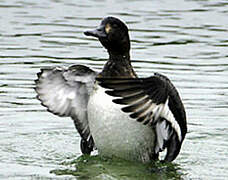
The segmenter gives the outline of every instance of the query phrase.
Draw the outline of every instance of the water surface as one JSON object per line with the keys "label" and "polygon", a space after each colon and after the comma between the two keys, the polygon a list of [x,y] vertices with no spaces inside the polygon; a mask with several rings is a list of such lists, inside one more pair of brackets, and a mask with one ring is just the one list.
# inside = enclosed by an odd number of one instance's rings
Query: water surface
{"label": "water surface", "polygon": [[169,77],[178,89],[185,105],[187,113],[189,131],[180,154],[174,162],[179,165],[182,179],[224,179],[228,178],[228,95],[228,25],[227,21],[228,13],[228,2],[220,0],[216,1],[210,0],[184,0],[161,1],[155,0],[133,1],[107,0],[97,1],[93,0],[85,1],[42,0],[32,2],[28,0],[0,0],[0,134],[0,179],[63,178],[73,178],[73,175],[61,176],[49,172],[56,169],[69,169],[73,166],[64,162],[73,161],[81,155],[79,145],[80,138],[74,128],[73,124],[69,118],[60,118],[49,113],[40,104],[33,89],[36,75],[42,67],[58,66],[76,64],[83,64],[100,71],[108,55],[96,39],[83,36],[83,31],[95,27],[104,16],[112,15],[121,18],[129,27],[132,46],[131,55],[135,69],[140,76],[150,76],[154,72],[159,72]]}

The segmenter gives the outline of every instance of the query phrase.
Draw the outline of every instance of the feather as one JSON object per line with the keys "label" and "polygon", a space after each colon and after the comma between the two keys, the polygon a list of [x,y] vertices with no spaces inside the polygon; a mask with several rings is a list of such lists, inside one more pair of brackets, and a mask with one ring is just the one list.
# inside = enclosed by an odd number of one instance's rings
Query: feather
{"label": "feather", "polygon": [[41,102],[43,106],[47,107],[48,111],[56,115],[63,117],[71,117],[74,121],[75,126],[79,133],[83,139],[83,151],[88,152],[85,145],[89,144],[90,146],[94,141],[87,142],[90,135],[90,130],[88,126],[87,111],[87,106],[89,97],[92,90],[97,73],[85,66],[79,65],[74,65],[67,68],[59,68],[59,67],[51,69],[42,69],[41,72],[37,73],[38,78],[39,79],[35,80],[36,85],[35,89],[37,93],[37,97]]}

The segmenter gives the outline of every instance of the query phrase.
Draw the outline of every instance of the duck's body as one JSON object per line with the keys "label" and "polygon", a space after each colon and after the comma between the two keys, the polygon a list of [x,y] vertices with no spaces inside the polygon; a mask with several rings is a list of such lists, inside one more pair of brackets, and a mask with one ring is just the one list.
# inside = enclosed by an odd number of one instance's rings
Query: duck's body
{"label": "duck's body", "polygon": [[113,98],[105,93],[105,89],[96,84],[92,93],[90,99],[88,103],[88,118],[90,126],[90,130],[99,153],[103,156],[114,156],[129,160],[145,162],[150,162],[154,157],[154,151],[155,135],[153,130],[148,126],[136,122],[120,109],[124,106],[116,104],[112,102]]}
{"label": "duck's body", "polygon": [[36,82],[36,90],[38,94],[38,98],[51,112],[60,116],[70,116],[74,121],[75,126],[82,138],[81,143],[81,149],[83,154],[89,154],[96,147],[102,156],[114,156],[133,161],[148,162],[157,159],[159,152],[167,148],[167,153],[164,160],[171,161],[175,159],[179,152],[187,131],[185,111],[182,103],[177,91],[168,78],[159,74],[155,74],[148,78],[138,78],[131,65],[130,58],[130,44],[128,30],[125,24],[116,18],[108,17],[103,20],[99,28],[93,31],[88,31],[84,33],[87,35],[97,37],[104,47],[108,50],[109,58],[102,71],[98,73],[85,66],[79,65],[75,65],[68,68],[58,68],[42,70],[38,75],[38,79]]}

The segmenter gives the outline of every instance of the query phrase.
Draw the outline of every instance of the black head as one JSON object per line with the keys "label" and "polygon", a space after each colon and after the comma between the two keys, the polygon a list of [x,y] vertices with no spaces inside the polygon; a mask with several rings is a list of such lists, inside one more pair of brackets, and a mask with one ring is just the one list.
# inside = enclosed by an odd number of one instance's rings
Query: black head
{"label": "black head", "polygon": [[89,31],[85,31],[84,34],[88,36],[93,36],[98,38],[101,43],[110,53],[114,54],[118,54],[122,55],[128,53],[129,53],[130,47],[130,42],[129,38],[128,29],[126,25],[120,20],[114,17],[108,17],[104,18],[99,26],[94,30]]}

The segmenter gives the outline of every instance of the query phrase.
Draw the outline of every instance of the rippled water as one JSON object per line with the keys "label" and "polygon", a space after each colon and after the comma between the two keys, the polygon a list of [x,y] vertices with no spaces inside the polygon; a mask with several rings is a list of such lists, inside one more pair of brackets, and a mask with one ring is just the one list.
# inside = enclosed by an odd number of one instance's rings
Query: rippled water
{"label": "rippled water", "polygon": [[228,178],[228,72],[228,2],[220,0],[216,1],[210,0],[180,0],[164,1],[152,0],[137,1],[103,0],[98,1],[48,0],[33,1],[25,0],[0,0],[0,148],[0,179],[51,178],[69,178],[73,176],[60,176],[49,172],[54,169],[69,168],[64,162],[73,160],[80,155],[79,142],[79,136],[75,131],[73,124],[68,118],[59,118],[47,112],[40,104],[33,89],[37,73],[41,67],[77,64],[83,64],[99,70],[105,62],[107,54],[98,41],[92,38],[85,37],[82,32],[98,25],[102,17],[109,15],[117,16],[127,23],[130,30],[132,46],[131,55],[136,72],[142,76],[148,76],[155,72],[163,73],[171,79],[181,94],[187,113],[189,130],[180,155],[175,161],[181,167],[182,179],[224,179]]}

